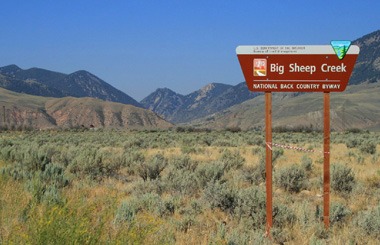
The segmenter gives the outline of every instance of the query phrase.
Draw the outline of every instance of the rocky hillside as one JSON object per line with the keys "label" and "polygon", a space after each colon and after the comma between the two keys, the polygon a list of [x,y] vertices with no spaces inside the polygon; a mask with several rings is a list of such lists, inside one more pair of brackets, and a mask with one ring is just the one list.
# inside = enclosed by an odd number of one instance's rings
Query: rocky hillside
{"label": "rocky hillside", "polygon": [[[374,83],[365,83],[348,86],[345,92],[339,93],[331,93],[330,97],[331,117],[331,128],[334,130],[345,130],[351,128],[359,128],[380,131],[380,82]],[[290,128],[303,127],[312,127],[315,129],[323,129],[323,93],[306,93],[293,96],[287,93],[274,93],[272,105],[273,111],[273,127],[286,127]],[[259,96],[255,98],[229,108],[223,111],[192,122],[191,126],[207,128],[221,129],[231,127],[238,127],[242,129],[263,128],[265,124],[264,96]]]}
{"label": "rocky hillside", "polygon": [[357,84],[365,82],[372,82],[380,81],[380,30],[378,30],[352,42],[360,47],[360,52],[352,75],[349,84]]}
{"label": "rocky hillside", "polygon": [[181,108],[181,106],[185,104],[186,98],[185,96],[177,93],[167,88],[159,88],[153,93],[148,96],[141,101],[140,102],[145,108],[151,110],[155,112],[164,118],[168,120]]}
{"label": "rocky hillside", "polygon": [[15,128],[33,128],[37,129],[82,127],[89,128],[126,128],[131,129],[168,128],[174,126],[158,116],[154,112],[130,105],[106,101],[87,97],[83,98],[66,97],[62,98],[53,98],[36,96],[21,94],[0,88],[0,127]]}
{"label": "rocky hillside", "polygon": [[24,70],[15,65],[0,67],[0,87],[16,92],[48,97],[58,97],[58,98],[67,96],[78,97],[89,97],[126,104],[142,107],[139,103],[129,96],[92,74],[86,71],[78,71],[71,74],[65,74],[38,68],[33,68]]}
{"label": "rocky hillside", "polygon": [[247,90],[245,83],[241,83],[235,86],[216,83],[211,83],[201,89],[186,95],[181,95],[166,88],[164,89],[158,89],[140,102],[144,107],[154,111],[166,119],[174,123],[185,123],[212,114],[249,99],[253,98],[258,95]]}

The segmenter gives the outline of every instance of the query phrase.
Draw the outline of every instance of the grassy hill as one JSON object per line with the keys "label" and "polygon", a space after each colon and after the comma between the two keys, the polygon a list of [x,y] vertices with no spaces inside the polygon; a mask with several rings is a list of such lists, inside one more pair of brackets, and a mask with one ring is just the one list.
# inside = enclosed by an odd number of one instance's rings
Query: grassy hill
{"label": "grassy hill", "polygon": [[[349,86],[345,92],[341,93],[331,93],[330,97],[331,103],[331,126],[333,130],[339,130],[351,128],[359,128],[380,131],[380,82],[375,83],[354,85]],[[273,93],[273,127],[280,126],[290,127],[305,126],[312,126],[318,129],[322,129],[323,123],[323,93],[308,93],[295,96],[291,94]],[[257,97],[216,114],[192,122],[190,125],[200,127],[216,128],[235,127],[239,127],[245,129],[264,126],[265,113],[264,108],[265,105],[264,96]]]}
{"label": "grassy hill", "polygon": [[[151,111],[130,105],[112,102],[91,98],[75,98],[71,97],[57,98],[42,97],[18,93],[0,88],[0,105],[1,113],[0,127],[15,128],[37,128],[37,129],[62,127],[63,128],[79,127],[120,128],[167,128],[173,126],[161,118]],[[4,115],[4,108],[5,110],[5,118]]]}

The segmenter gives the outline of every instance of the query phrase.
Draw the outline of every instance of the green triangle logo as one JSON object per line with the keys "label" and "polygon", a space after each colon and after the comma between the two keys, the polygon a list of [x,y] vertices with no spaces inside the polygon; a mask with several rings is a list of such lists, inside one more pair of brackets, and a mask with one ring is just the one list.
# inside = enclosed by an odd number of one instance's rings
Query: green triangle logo
{"label": "green triangle logo", "polygon": [[331,45],[335,52],[337,56],[340,60],[343,59],[349,49],[350,45],[351,45],[351,41],[331,41]]}

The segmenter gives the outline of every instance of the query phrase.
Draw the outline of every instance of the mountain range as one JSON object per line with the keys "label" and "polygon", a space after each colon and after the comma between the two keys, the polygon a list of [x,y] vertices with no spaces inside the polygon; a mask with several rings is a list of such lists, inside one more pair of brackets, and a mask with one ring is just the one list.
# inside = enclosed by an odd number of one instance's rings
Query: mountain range
{"label": "mountain range", "polygon": [[[262,100],[260,93],[249,92],[244,82],[234,86],[214,83],[207,85],[203,88],[188,95],[180,95],[168,89],[158,89],[140,102],[144,107],[154,111],[166,119],[174,123],[199,126],[200,125],[212,127],[225,126],[235,124],[230,122],[230,113],[235,105],[237,109],[244,101],[257,101]],[[360,47],[360,53],[358,58],[352,75],[349,82],[350,85],[373,83],[380,81],[380,30],[379,30],[362,37],[352,42]],[[307,104],[307,99],[310,95],[305,95],[302,93],[289,93],[276,96],[283,99],[283,103],[292,103],[289,101],[294,100],[303,105],[303,98]],[[232,114],[237,114],[231,118],[235,118],[240,115],[242,118],[245,111],[249,112],[255,110],[255,107],[247,107],[243,110],[238,109]],[[210,124],[213,118],[217,118],[220,124]],[[287,117],[286,113],[282,113],[282,117]],[[361,127],[367,127],[364,125],[360,124]],[[247,129],[248,125],[242,127]],[[295,99],[300,95],[300,99]],[[215,112],[218,117],[214,117]]]}
{"label": "mountain range", "polygon": [[15,65],[11,65],[0,68],[0,87],[16,92],[42,96],[55,97],[59,98],[68,96],[77,97],[91,97],[109,101],[122,103],[142,107],[138,102],[128,95],[112,86],[96,76],[86,71],[81,70],[70,74],[65,74],[38,68],[32,68],[24,70]]}
{"label": "mountain range", "polygon": [[248,91],[245,83],[241,83],[235,86],[217,83],[211,83],[198,90],[187,95],[183,95],[176,93],[168,88],[158,89],[140,102],[144,107],[153,111],[160,115],[167,120],[174,123],[184,123],[209,115],[245,101],[255,97],[259,94]]}
{"label": "mountain range", "polygon": [[[262,125],[263,115],[263,97],[261,93],[250,92],[247,88],[245,82],[234,85],[211,83],[198,90],[186,95],[179,94],[167,88],[159,88],[139,102],[87,71],[79,71],[69,74],[65,74],[38,68],[22,69],[15,65],[0,67],[0,87],[5,88],[0,91],[0,103],[10,110],[7,115],[13,115],[14,122],[19,122],[17,115],[25,114],[20,118],[26,118],[26,111],[38,112],[46,118],[45,127],[74,127],[80,125],[96,125],[100,127],[129,127],[132,121],[143,127],[170,127],[174,124],[213,128],[238,127],[246,129]],[[346,92],[342,93],[332,93],[332,128],[338,130],[350,127],[355,127],[373,129],[380,129],[378,113],[380,104],[379,98],[380,66],[380,29],[353,41],[361,49]],[[321,101],[319,93],[274,93],[274,125],[281,126],[313,125],[318,128],[321,121]],[[24,101],[31,101],[30,105]],[[17,95],[13,92],[22,93]],[[137,113],[128,113],[132,111]]]}

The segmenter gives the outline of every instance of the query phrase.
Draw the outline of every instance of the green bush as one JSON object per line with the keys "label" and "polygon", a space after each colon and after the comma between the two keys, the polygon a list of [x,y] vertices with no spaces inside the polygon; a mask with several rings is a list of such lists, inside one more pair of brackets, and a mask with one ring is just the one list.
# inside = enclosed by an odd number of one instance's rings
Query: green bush
{"label": "green bush", "polygon": [[159,195],[162,195],[163,192],[166,191],[167,187],[167,183],[165,182],[161,179],[147,180],[145,181],[141,179],[139,179],[134,182],[135,184],[132,189],[131,193],[136,196],[141,196],[148,193],[155,193]]}
{"label": "green bush", "polygon": [[221,179],[224,174],[224,167],[222,163],[218,162],[210,162],[212,163],[207,163],[200,165],[199,166],[196,171],[196,176],[200,187],[203,188],[210,182],[215,182]]}
{"label": "green bush", "polygon": [[278,170],[275,176],[275,181],[277,185],[281,187],[290,192],[298,192],[305,188],[306,188],[306,174],[304,168],[298,165],[293,164],[289,167],[282,168]]}
{"label": "green bush", "polygon": [[69,183],[69,180],[65,177],[64,172],[64,168],[62,167],[58,164],[54,163],[51,163],[46,165],[45,169],[46,170],[41,173],[41,179],[48,185],[52,185],[57,187],[58,188],[66,187]]}
{"label": "green bush", "polygon": [[361,144],[360,148],[359,148],[362,153],[375,154],[376,152],[376,143],[372,141],[366,141]]}
{"label": "green bush", "polygon": [[266,223],[266,197],[264,192],[254,185],[250,187],[239,191],[236,198],[236,206],[234,212],[236,216],[239,220],[243,219],[247,221],[249,225],[255,228],[259,228]]}
{"label": "green bush", "polygon": [[355,177],[353,172],[352,169],[344,165],[340,164],[334,164],[332,165],[331,178],[331,188],[335,191],[340,193],[344,193],[346,194],[351,192],[356,183]]}
{"label": "green bush", "polygon": [[272,164],[280,157],[284,155],[284,150],[280,148],[281,149],[273,149],[272,152]]}
{"label": "green bush", "polygon": [[147,193],[138,197],[137,201],[136,201],[141,210],[144,210],[148,212],[153,213],[159,214],[161,209],[164,204],[160,196],[161,195],[159,195],[155,193]]}
{"label": "green bush", "polygon": [[211,145],[211,146],[222,147],[237,147],[237,144],[231,140],[225,139],[218,139],[214,141]]}
{"label": "green bush", "polygon": [[232,152],[228,150],[225,150],[220,158],[220,161],[223,163],[225,171],[228,171],[232,169],[237,169],[241,168],[244,164],[245,163],[245,159],[241,156],[239,152],[237,151]]}
{"label": "green bush", "polygon": [[157,154],[147,161],[140,163],[139,162],[135,164],[134,168],[135,168],[137,174],[145,181],[149,180],[147,179],[153,180],[159,178],[162,171],[164,170],[168,163],[168,160],[161,154]]}
{"label": "green bush", "polygon": [[353,136],[354,137],[351,137],[346,140],[346,144],[347,148],[353,148],[357,147],[361,145],[361,139],[360,141],[357,137]]}
{"label": "green bush", "polygon": [[265,181],[266,175],[266,168],[265,161],[262,159],[261,159],[258,165],[252,166],[244,166],[242,169],[242,174],[245,180],[249,182],[251,184],[259,185],[261,183]]}
{"label": "green bush", "polygon": [[170,198],[166,200],[165,199],[162,203],[161,201],[161,205],[159,205],[157,209],[159,214],[161,217],[166,216],[173,215],[176,209],[176,203],[174,199],[175,198]]}
{"label": "green bush", "polygon": [[131,222],[135,217],[140,208],[138,207],[137,203],[133,200],[124,200],[120,205],[117,210],[115,216],[114,223],[117,224],[125,222]]}
{"label": "green bush", "polygon": [[[227,244],[230,245],[248,245],[252,244],[269,245],[273,244],[273,242],[263,235],[263,231],[262,230],[258,230],[246,229],[246,226],[242,225],[237,229],[234,229],[227,233],[226,236]],[[217,242],[213,243],[210,244],[214,244],[226,244],[222,242],[217,243]]]}
{"label": "green bush", "polygon": [[251,138],[247,139],[247,144],[250,145],[262,146],[266,144],[264,144],[264,138],[262,136],[256,135],[258,136],[255,136]]}
{"label": "green bush", "polygon": [[296,220],[296,216],[292,210],[288,207],[285,205],[280,204],[276,204],[273,208],[273,224],[274,226],[279,228],[283,227],[287,225],[292,225],[294,224]]}
{"label": "green bush", "polygon": [[272,227],[271,231],[270,229],[271,236],[275,244],[284,244],[291,241],[291,236],[289,230],[287,229],[275,227]]}
{"label": "green bush", "polygon": [[166,178],[167,187],[168,191],[170,191],[173,193],[179,193],[188,195],[192,195],[196,193],[198,190],[197,175],[193,172],[186,170],[181,169],[179,170],[173,170],[169,172]]}
{"label": "green bush", "polygon": [[175,225],[177,230],[182,232],[187,233],[190,228],[195,224],[195,217],[194,217],[191,215],[185,215],[183,218],[175,222]]}
{"label": "green bush", "polygon": [[138,166],[145,163],[145,159],[144,155],[140,152],[136,150],[129,150],[125,152],[124,152],[123,156],[125,160],[125,166],[127,167],[129,175],[130,174],[135,174],[136,166]]}
{"label": "green bush", "polygon": [[210,182],[207,186],[204,191],[204,198],[209,204],[212,209],[215,208],[219,208],[223,211],[225,211],[229,213],[233,212],[237,204],[236,191],[234,190],[225,183],[221,183],[220,181],[215,181],[217,182]]}
{"label": "green bush", "polygon": [[354,219],[354,224],[360,228],[364,233],[370,236],[372,236],[378,239],[380,239],[380,203],[378,206],[372,209],[366,211],[360,212],[355,220]]}
{"label": "green bush", "polygon": [[185,144],[181,146],[181,152],[184,154],[190,154],[194,153],[193,154],[202,152],[202,148],[192,145],[189,145]]}
{"label": "green bush", "polygon": [[343,224],[351,214],[351,212],[347,207],[342,204],[338,203],[332,203],[330,213],[330,222],[332,225],[335,224]]}
{"label": "green bush", "polygon": [[310,158],[306,155],[304,155],[301,160],[301,165],[303,169],[307,172],[310,172],[312,169],[312,159]]}
{"label": "green bush", "polygon": [[57,185],[53,183],[49,183],[45,181],[44,180],[43,174],[40,172],[36,172],[33,177],[29,180],[27,180],[25,185],[27,190],[31,193],[32,197],[32,198],[31,202],[36,204],[45,203],[49,205],[54,205],[56,204],[61,205],[65,202],[61,194],[61,192]]}
{"label": "green bush", "polygon": [[198,162],[191,159],[189,155],[180,155],[182,156],[172,158],[170,162],[170,165],[173,166],[174,169],[179,170],[184,170],[188,171],[193,172],[195,171],[198,165]]}

